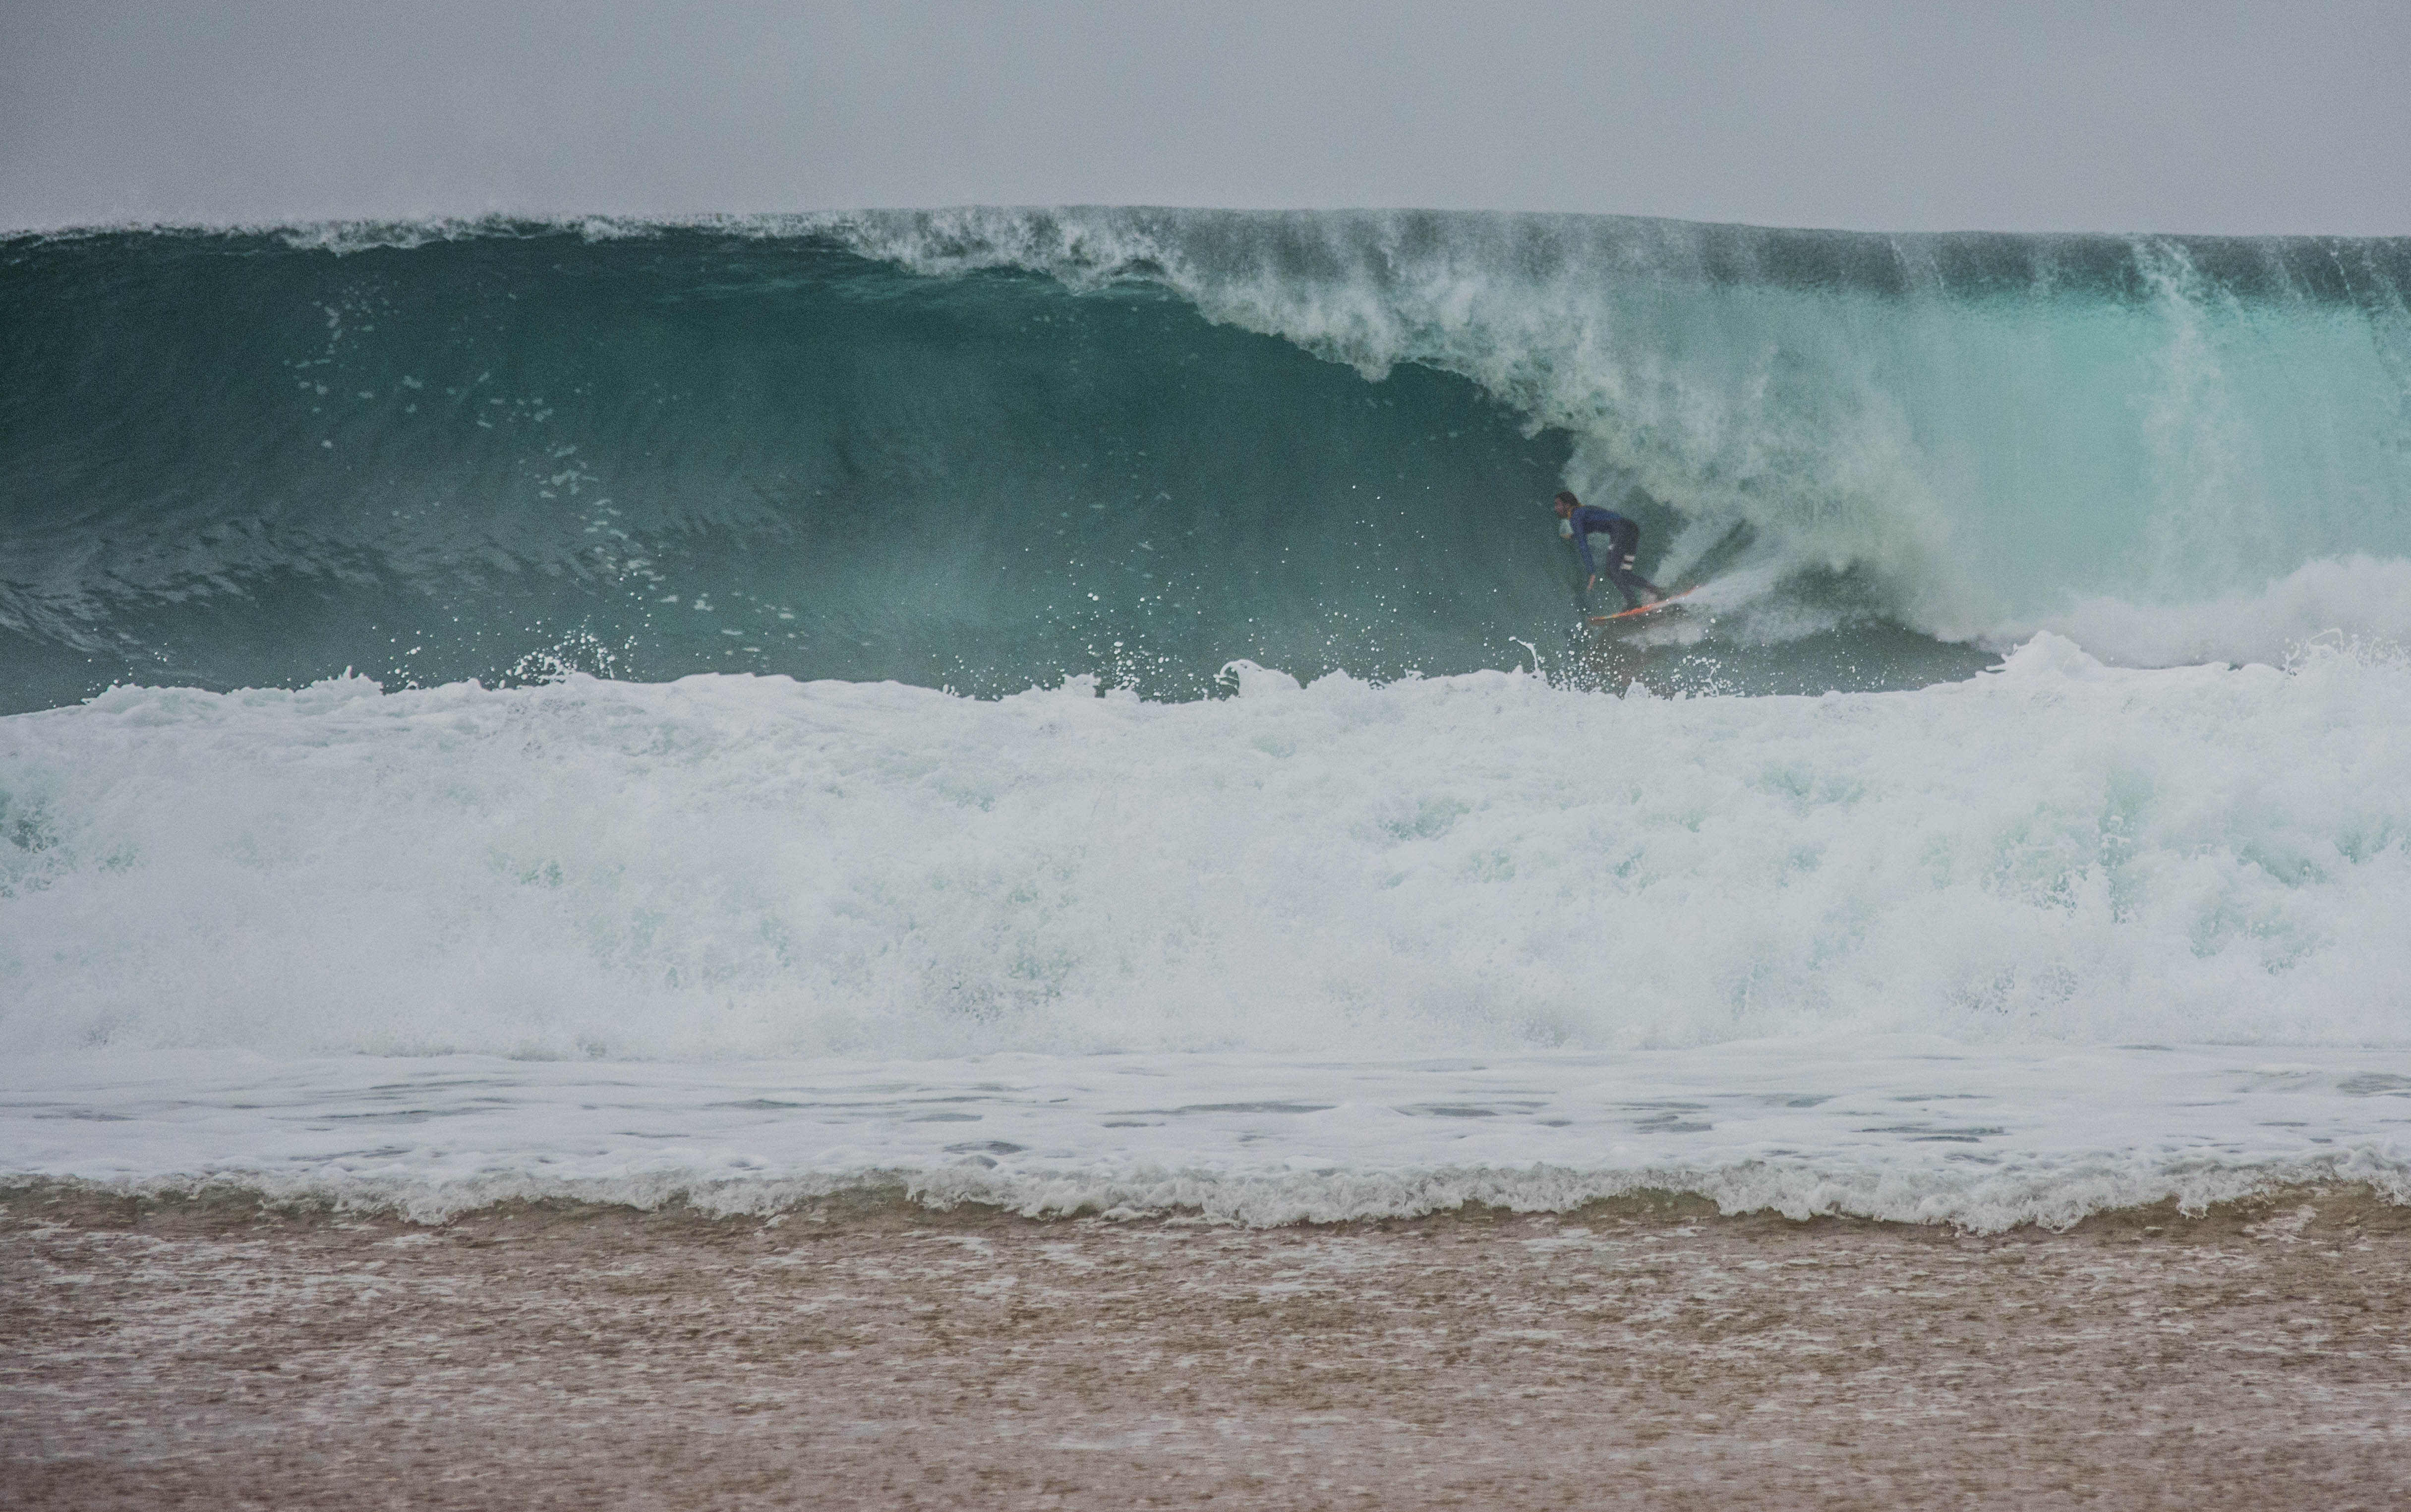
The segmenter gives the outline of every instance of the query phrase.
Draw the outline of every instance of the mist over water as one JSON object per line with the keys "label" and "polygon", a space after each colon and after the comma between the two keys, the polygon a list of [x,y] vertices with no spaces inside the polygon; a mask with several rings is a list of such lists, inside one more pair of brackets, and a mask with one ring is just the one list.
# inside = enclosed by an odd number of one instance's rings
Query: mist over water
{"label": "mist over water", "polygon": [[[295,1118],[351,1128],[355,1056],[468,1057],[501,1109],[544,1103],[510,1065],[846,1062],[899,1101],[816,1156],[782,1123],[757,1154],[647,1165],[655,1193],[709,1170],[823,1178],[977,1157],[995,1192],[1153,1190],[1088,1058],[1176,1081],[1235,1120],[1208,1184],[1308,1159],[1398,1178],[1380,1197],[1282,1196],[1267,1213],[1364,1212],[1489,1187],[1419,1184],[1456,1145],[1388,1116],[1507,1117],[1464,1160],[1710,1174],[1774,1161],[1782,1203],[1909,1214],[2146,1199],[2175,1173],[2331,1160],[2390,1181],[2411,1167],[2389,1115],[2411,1025],[2397,920],[2410,908],[2411,245],[2399,241],[1858,236],[1577,217],[1091,211],[866,214],[683,225],[444,225],[86,234],[0,244],[12,331],[0,394],[0,1047],[98,1120],[153,1117],[109,1068],[286,1064]],[[1826,1047],[1788,1097],[1843,1098],[1859,1047],[1885,1047],[1887,1098],[2001,1098],[1967,1129],[1832,1119],[1762,1148],[1687,1112],[1629,1145],[1629,1098],[1583,1100],[1584,1066],[1646,1083],[1651,1054],[1768,1086],[1801,1042]],[[1562,486],[1642,521],[1644,574],[1698,589],[1682,611],[1601,631],[1545,501]],[[1086,1110],[1018,1166],[1015,1141],[922,1146],[909,1128],[993,1056],[1016,1057],[1030,1106]],[[2042,1048],[2084,1047],[2090,1087],[2163,1044],[2202,1046],[2127,1123],[2071,1136]],[[533,1112],[474,1170],[444,1141],[380,1145],[384,1183],[531,1181],[567,1153]],[[1398,1103],[1304,1134],[1248,1083],[1309,1056]],[[44,1132],[27,1169],[189,1174],[176,1141],[121,1131],[97,1143]],[[2245,1127],[2295,1061],[2321,1092],[2283,1149]],[[1441,1083],[1480,1056],[1532,1057],[1529,1087]],[[349,1144],[293,1154],[314,1182],[368,1180]],[[210,1170],[266,1170],[228,1103]],[[1600,1189],[1544,1176],[1524,1197]]]}

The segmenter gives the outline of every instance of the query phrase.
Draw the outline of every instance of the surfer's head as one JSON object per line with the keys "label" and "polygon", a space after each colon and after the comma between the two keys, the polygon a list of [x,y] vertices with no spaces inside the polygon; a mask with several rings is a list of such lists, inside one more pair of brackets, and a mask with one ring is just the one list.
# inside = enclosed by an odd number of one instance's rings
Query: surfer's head
{"label": "surfer's head", "polygon": [[1554,498],[1554,511],[1561,517],[1568,517],[1580,504],[1575,495],[1569,491],[1560,491]]}

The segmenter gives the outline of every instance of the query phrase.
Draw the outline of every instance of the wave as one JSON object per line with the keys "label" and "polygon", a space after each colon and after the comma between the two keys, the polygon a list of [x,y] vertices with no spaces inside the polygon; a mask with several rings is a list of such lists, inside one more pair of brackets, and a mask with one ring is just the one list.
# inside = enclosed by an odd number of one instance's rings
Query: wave
{"label": "wave", "polygon": [[[1185,1207],[1260,1222],[1581,1201],[1669,1185],[1741,1206],[1999,1226],[2295,1182],[2360,1182],[2399,1197],[2411,871],[2411,242],[1863,236],[1579,217],[1075,210],[89,232],[0,240],[0,1058],[8,1173],[390,1202],[429,1214],[523,1196],[746,1209],[886,1185],[1041,1213]],[[1597,632],[1544,501],[1568,485],[1640,520],[1649,575],[1702,584],[1676,616]]]}
{"label": "wave", "polygon": [[2400,560],[2411,546],[2404,463],[2411,458],[2411,240],[1855,234],[1594,217],[1321,212],[1269,216],[1112,209],[1032,212],[972,210],[836,219],[856,248],[931,274],[1015,266],[1094,288],[1130,278],[1168,283],[1215,319],[1279,335],[1377,379],[1408,362],[1467,375],[1528,418],[1575,439],[1566,475],[1586,495],[1641,493],[1675,516],[1674,573],[1745,526],[1786,571],[1857,572],[1875,579],[1886,608],[1926,634],[2002,645],[2064,623],[2073,604],[2105,596],[2149,610],[2253,591],[2311,562],[2359,552]]}
{"label": "wave", "polygon": [[1771,693],[1911,686],[1965,676],[2039,630],[2071,636],[2113,663],[2274,660],[2320,633],[2371,642],[2410,639],[2411,241],[1852,235],[1593,217],[1092,210],[868,213],[661,224],[461,222],[22,237],[0,243],[0,288],[12,311],[0,453],[13,485],[0,560],[0,707],[46,708],[120,682],[299,686],[354,668],[390,687],[535,680],[572,668],[638,679],[721,670],[912,683],[998,696],[1082,673],[1157,697],[1208,697],[1231,660],[1378,679],[1524,664],[1618,686],[1630,668],[1570,633],[1576,585],[1543,503],[1562,485],[1643,521],[1646,573],[1716,579],[1715,614],[1646,637],[1657,685]]}

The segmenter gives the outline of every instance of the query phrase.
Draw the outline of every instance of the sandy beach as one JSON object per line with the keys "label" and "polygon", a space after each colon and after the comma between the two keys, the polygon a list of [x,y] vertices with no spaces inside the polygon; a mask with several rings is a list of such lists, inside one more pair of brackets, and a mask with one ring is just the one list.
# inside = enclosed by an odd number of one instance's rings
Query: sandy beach
{"label": "sandy beach", "polygon": [[499,1207],[429,1228],[384,1216],[270,1209],[242,1193],[141,1200],[66,1185],[9,1190],[0,1218],[0,1502],[11,1507],[1688,1506],[2399,1506],[2411,1481],[2411,1213],[2356,1188],[2297,1189],[2194,1216],[2159,1209],[1989,1237],[1900,1225],[1720,1215],[1696,1199],[1643,1197],[1556,1215],[1475,1212],[1378,1223],[1260,1229],[1166,1219],[1031,1221],[988,1210],[929,1211],[891,1193],[846,1199],[763,1220],[611,1207]]}

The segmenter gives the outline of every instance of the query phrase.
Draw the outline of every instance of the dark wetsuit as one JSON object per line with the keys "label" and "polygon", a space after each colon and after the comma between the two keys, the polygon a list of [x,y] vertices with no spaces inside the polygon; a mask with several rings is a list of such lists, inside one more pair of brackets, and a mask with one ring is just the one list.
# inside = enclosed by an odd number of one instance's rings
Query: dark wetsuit
{"label": "dark wetsuit", "polygon": [[[1637,522],[1597,505],[1583,505],[1572,511],[1569,522],[1585,569],[1591,574],[1604,574],[1623,597],[1629,609],[1642,604],[1641,591],[1645,591],[1651,601],[1664,597],[1663,591],[1633,572],[1640,531]],[[1595,559],[1588,540],[1591,534],[1603,534],[1609,537],[1610,548],[1604,568]]]}

